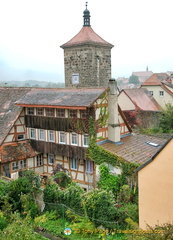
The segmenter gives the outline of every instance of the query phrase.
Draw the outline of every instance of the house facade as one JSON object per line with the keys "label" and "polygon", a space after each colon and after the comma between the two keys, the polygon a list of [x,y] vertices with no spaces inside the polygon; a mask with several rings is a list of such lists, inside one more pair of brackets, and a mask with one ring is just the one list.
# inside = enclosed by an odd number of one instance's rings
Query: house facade
{"label": "house facade", "polygon": [[149,128],[154,126],[157,127],[159,119],[159,115],[161,114],[162,109],[161,107],[150,93],[146,88],[135,88],[131,89],[124,89],[119,93],[118,98],[118,102],[120,106],[121,109],[125,115],[130,126],[138,125],[139,126],[143,128]]}
{"label": "house facade", "polygon": [[173,156],[173,150],[172,152],[173,144],[173,135],[168,140],[156,154],[148,161],[144,164],[138,169],[137,168],[138,176],[139,200],[139,227],[142,229],[147,229],[148,225],[154,227],[157,225],[169,224],[173,224],[173,191],[172,193],[173,185],[173,173],[172,175],[173,164],[172,160]]}
{"label": "house facade", "polygon": [[147,88],[148,90],[152,95],[161,107],[164,109],[167,103],[169,103],[173,104],[173,88],[172,79],[168,74],[164,73],[155,73],[141,85],[141,88]]}
{"label": "house facade", "polygon": [[[83,89],[30,89],[18,99],[15,98],[14,106],[19,109],[18,116],[15,116],[15,120],[12,125],[6,128],[8,130],[1,143],[0,149],[1,175],[15,179],[18,177],[19,172],[25,169],[32,169],[41,175],[50,176],[56,164],[61,164],[68,172],[74,181],[78,181],[82,187],[87,189],[95,185],[96,175],[96,165],[87,155],[87,149],[89,145],[90,128],[88,120],[92,117],[96,126],[97,132],[96,131],[97,142],[109,139],[116,142],[120,140],[120,136],[128,133],[129,129],[124,121],[122,113],[118,110],[116,88],[115,80],[111,80],[111,85],[109,88]],[[4,105],[8,106],[8,101],[14,92],[13,88],[2,88],[2,97],[5,96],[7,91],[9,94]],[[103,118],[103,114],[107,117],[103,123],[100,123],[100,119]],[[112,103],[113,108],[109,108]],[[109,110],[112,112],[108,115]],[[12,116],[13,109],[10,115]],[[116,127],[111,125],[118,125]]]}

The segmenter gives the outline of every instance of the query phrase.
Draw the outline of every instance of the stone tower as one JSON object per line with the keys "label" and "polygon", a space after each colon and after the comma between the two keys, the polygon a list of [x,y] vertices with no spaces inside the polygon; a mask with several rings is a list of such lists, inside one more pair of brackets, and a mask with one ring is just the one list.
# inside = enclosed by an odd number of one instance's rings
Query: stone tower
{"label": "stone tower", "polygon": [[108,86],[109,79],[111,78],[111,49],[113,45],[107,42],[94,32],[90,25],[90,13],[88,9],[86,3],[86,8],[83,13],[83,19],[84,23],[82,28],[78,34],[74,36],[71,40],[61,46],[64,50],[64,55],[65,77],[65,87],[101,87]]}

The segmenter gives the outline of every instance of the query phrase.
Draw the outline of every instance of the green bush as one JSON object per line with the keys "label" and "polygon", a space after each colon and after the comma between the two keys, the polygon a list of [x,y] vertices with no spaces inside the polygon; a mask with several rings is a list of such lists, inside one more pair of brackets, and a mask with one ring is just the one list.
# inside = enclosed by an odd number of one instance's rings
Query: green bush
{"label": "green bush", "polygon": [[69,184],[67,188],[62,191],[61,190],[60,202],[69,208],[70,208],[79,213],[84,213],[82,206],[82,203],[84,191],[80,186],[73,182],[74,183]]}
{"label": "green bush", "polygon": [[2,212],[0,210],[0,230],[2,230],[7,226],[7,222],[6,218]]}
{"label": "green bush", "polygon": [[4,231],[0,231],[0,239],[7,240],[41,240],[45,239],[45,238],[38,234],[34,232],[34,227],[32,224],[32,223],[28,217],[26,218],[21,218],[19,214],[18,213],[14,213],[16,214],[11,215],[12,221],[12,223],[7,226],[7,227],[2,230]]}
{"label": "green bush", "polygon": [[69,185],[72,181],[69,175],[68,175],[64,172],[62,171],[57,172],[53,177],[53,180],[62,188],[64,188],[68,186],[68,183]]}
{"label": "green bush", "polygon": [[118,211],[114,206],[114,197],[112,193],[105,190],[95,190],[97,189],[93,190],[84,194],[83,206],[86,212],[87,216],[95,225],[97,227],[101,225],[105,227],[109,227],[109,229],[112,225],[112,222],[117,221],[119,216],[118,215]]}
{"label": "green bush", "polygon": [[107,165],[103,163],[99,166],[100,178],[99,183],[98,181],[98,186],[102,189],[112,191],[112,192],[114,195],[116,197],[120,189],[121,183],[121,175],[115,175],[111,174],[109,169]]}

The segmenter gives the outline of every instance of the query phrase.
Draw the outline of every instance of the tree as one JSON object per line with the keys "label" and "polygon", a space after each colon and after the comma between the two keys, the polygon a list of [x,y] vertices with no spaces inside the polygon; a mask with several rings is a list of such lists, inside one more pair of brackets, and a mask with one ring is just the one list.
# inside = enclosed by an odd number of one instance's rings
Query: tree
{"label": "tree", "polygon": [[101,225],[107,228],[108,227],[110,227],[111,222],[117,221],[119,218],[118,214],[118,210],[114,207],[114,197],[112,193],[108,191],[104,190],[95,189],[91,191],[86,193],[84,196],[83,205],[87,215],[90,219],[95,225],[97,227]]}
{"label": "tree", "polygon": [[173,105],[171,103],[167,103],[166,106],[167,107],[163,110],[162,114],[163,112],[163,114],[160,119],[159,127],[163,133],[166,133],[173,132]]}
{"label": "tree", "polygon": [[138,77],[138,76],[132,74],[129,79],[129,83],[131,84],[135,84],[136,85],[140,83]]}

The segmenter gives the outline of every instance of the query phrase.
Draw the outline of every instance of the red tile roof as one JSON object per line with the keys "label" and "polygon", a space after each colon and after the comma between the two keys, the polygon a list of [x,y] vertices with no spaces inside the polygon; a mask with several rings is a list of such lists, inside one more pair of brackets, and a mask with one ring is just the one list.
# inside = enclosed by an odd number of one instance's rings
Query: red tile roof
{"label": "red tile roof", "polygon": [[147,89],[143,88],[133,88],[135,89],[130,89],[122,90],[131,100],[136,106],[136,108],[145,111],[161,111],[162,109],[161,107],[154,98],[149,92]]}
{"label": "red tile roof", "polygon": [[[124,159],[125,161],[130,162],[136,163],[143,164],[149,160],[165,143],[170,136],[166,135],[161,137],[157,137],[140,134],[131,134],[131,135],[121,138],[121,142],[124,143],[120,145],[109,142],[105,143],[101,145],[104,149]],[[146,143],[149,141],[160,145],[158,147],[154,147]]]}
{"label": "red tile roof", "polygon": [[162,80],[163,81],[167,81],[165,82],[169,81],[167,82],[170,83],[170,76],[169,78],[168,74],[164,73],[156,73],[154,74],[143,83],[142,86],[146,86],[147,84],[147,86],[151,85],[149,86],[154,85],[154,86],[157,85],[161,85]]}
{"label": "red tile roof", "polygon": [[0,147],[1,163],[13,161],[18,160],[20,160],[32,157],[36,155],[35,151],[33,149],[28,141],[22,141],[20,142],[16,142],[8,144],[5,144]]}
{"label": "red tile roof", "polygon": [[82,28],[78,34],[74,36],[71,40],[66,43],[62,45],[61,44],[61,48],[65,48],[73,46],[83,45],[84,44],[97,45],[101,45],[103,46],[112,48],[114,46],[103,39],[98,35],[95,33],[93,29],[89,26],[86,26]]}

